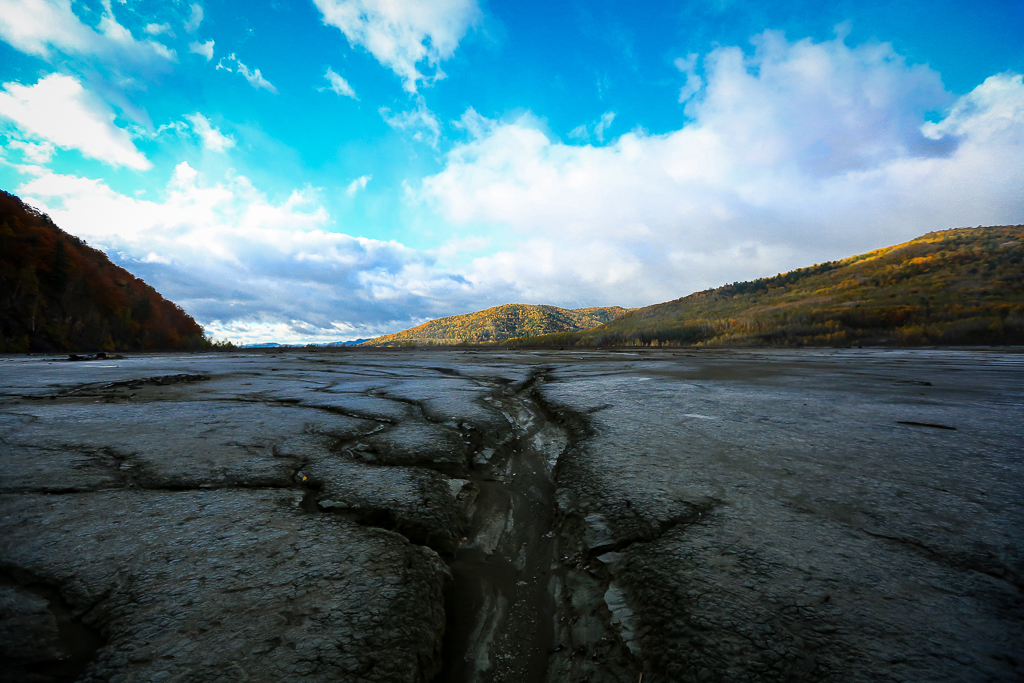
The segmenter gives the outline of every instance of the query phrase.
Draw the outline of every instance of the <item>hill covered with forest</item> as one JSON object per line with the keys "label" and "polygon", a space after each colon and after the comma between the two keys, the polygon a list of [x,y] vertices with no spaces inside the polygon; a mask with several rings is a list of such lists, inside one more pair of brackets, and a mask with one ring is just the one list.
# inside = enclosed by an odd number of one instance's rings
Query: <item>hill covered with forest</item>
{"label": "hill covered with forest", "polygon": [[594,307],[575,309],[566,309],[547,305],[507,304],[472,313],[441,318],[410,329],[366,341],[361,346],[443,345],[456,344],[484,344],[502,342],[512,337],[584,330],[598,326],[625,314],[629,310],[619,307]]}
{"label": "hill covered with forest", "polygon": [[179,307],[164,298],[145,282],[111,262],[106,255],[58,228],[49,217],[24,203],[16,196],[0,190],[0,352],[51,351],[105,351],[163,349],[185,350],[210,346],[200,325]]}
{"label": "hill covered with forest", "polygon": [[1024,225],[957,229],[934,232],[902,244],[769,277],[698,292],[673,301],[640,308],[594,329],[539,336],[523,335],[509,343],[541,346],[618,345],[769,346],[874,344],[889,345],[1024,344]]}

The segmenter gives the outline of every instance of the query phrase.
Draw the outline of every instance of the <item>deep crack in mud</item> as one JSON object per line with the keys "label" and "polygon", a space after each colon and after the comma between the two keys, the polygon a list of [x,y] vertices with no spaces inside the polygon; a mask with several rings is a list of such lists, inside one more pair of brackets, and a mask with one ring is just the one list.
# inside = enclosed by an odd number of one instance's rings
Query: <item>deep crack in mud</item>
{"label": "deep crack in mud", "polygon": [[537,373],[525,386],[510,394],[500,392],[486,400],[507,418],[512,428],[511,439],[480,449],[469,477],[475,488],[467,536],[450,565],[454,579],[446,592],[447,630],[444,643],[444,668],[436,680],[440,682],[499,680],[542,681],[547,668],[549,653],[555,648],[553,624],[555,605],[551,590],[556,549],[553,527],[555,486],[552,474],[558,458],[568,443],[567,432],[547,420],[530,393],[543,376]]}
{"label": "deep crack in mud", "polygon": [[435,682],[578,680],[633,681],[639,674],[639,665],[623,640],[615,611],[625,605],[621,591],[613,585],[610,570],[563,528],[572,511],[559,511],[556,492],[559,459],[586,429],[586,417],[560,407],[556,412],[544,404],[538,389],[547,379],[548,368],[535,371],[527,382],[483,399],[503,414],[513,429],[509,439],[479,451],[470,477],[475,489],[467,538],[450,563],[453,579],[445,594],[447,621],[442,670]]}
{"label": "deep crack in mud", "polygon": [[[22,633],[3,633],[8,638],[14,635],[15,643],[4,643],[7,659],[3,664],[7,670],[0,676],[0,680],[16,680],[21,677],[63,683],[77,680],[103,643],[103,639],[97,631],[83,624],[80,618],[68,604],[58,589],[22,571],[14,575],[0,570],[0,600],[9,611],[13,606],[21,621]],[[43,629],[28,629],[29,621],[43,621],[47,627]]]}

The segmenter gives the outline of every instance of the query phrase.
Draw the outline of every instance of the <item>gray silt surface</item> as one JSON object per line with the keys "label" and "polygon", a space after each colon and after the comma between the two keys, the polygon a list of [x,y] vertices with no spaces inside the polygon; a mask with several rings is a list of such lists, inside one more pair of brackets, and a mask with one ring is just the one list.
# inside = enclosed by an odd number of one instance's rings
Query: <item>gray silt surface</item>
{"label": "gray silt surface", "polygon": [[1024,681],[1024,355],[1014,350],[624,351],[531,352],[494,350],[289,352],[135,356],[119,360],[72,363],[45,357],[0,357],[0,681],[574,681],[905,681]]}

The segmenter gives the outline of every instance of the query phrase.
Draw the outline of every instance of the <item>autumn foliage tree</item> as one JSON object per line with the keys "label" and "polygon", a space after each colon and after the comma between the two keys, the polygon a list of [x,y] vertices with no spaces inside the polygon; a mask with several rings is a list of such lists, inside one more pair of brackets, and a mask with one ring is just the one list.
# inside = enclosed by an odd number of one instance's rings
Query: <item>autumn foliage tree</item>
{"label": "autumn foliage tree", "polygon": [[0,352],[53,351],[186,350],[209,346],[201,326],[177,305],[165,299],[145,282],[112,263],[105,254],[59,229],[48,216],[30,207],[14,195],[0,191]]}

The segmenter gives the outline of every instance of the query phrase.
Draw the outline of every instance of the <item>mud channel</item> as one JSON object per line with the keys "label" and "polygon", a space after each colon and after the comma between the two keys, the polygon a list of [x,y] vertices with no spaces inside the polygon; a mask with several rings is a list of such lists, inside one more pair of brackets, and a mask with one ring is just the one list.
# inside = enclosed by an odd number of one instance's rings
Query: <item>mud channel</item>
{"label": "mud channel", "polygon": [[554,632],[555,604],[552,589],[557,561],[554,527],[555,503],[553,474],[559,456],[569,444],[566,431],[547,420],[531,392],[544,375],[536,375],[524,388],[509,396],[494,395],[485,399],[508,419],[513,431],[506,442],[478,449],[470,477],[475,491],[469,514],[470,521],[466,538],[450,564],[454,579],[445,593],[447,624],[443,653],[444,667],[437,682],[543,680],[550,655],[556,646]]}

